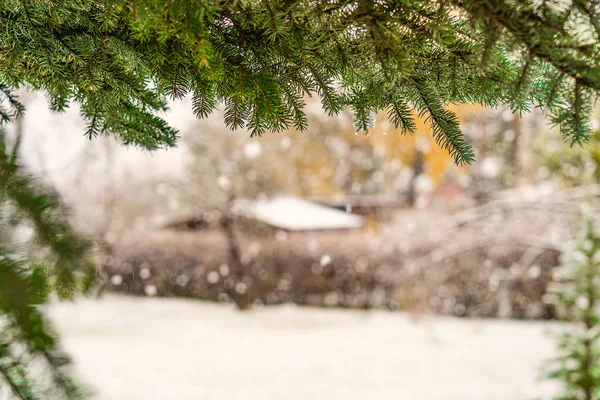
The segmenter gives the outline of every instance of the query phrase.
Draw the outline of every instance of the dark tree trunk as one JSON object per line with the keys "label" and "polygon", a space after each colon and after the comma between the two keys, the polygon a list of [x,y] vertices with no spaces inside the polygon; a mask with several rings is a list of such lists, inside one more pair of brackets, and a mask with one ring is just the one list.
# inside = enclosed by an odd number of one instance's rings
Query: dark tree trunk
{"label": "dark tree trunk", "polygon": [[109,284],[111,275],[110,272],[114,266],[115,255],[114,248],[105,241],[102,241],[97,244],[98,250],[96,269],[96,282],[91,292],[92,296],[99,298],[101,297],[107,285]]}
{"label": "dark tree trunk", "polygon": [[237,284],[242,283],[245,276],[245,269],[243,264],[241,261],[241,254],[235,231],[235,226],[234,217],[231,212],[231,200],[230,200],[226,209],[222,214],[220,221],[220,224],[227,241],[229,264],[232,277],[234,280],[234,284],[233,288],[226,288],[227,293],[237,306],[241,309],[248,309],[251,305],[251,300],[249,294],[249,288],[245,287],[245,292],[241,293],[237,290]]}
{"label": "dark tree trunk", "polygon": [[410,206],[414,206],[417,200],[418,193],[416,187],[417,178],[424,172],[424,159],[423,155],[421,151],[417,149],[415,153],[413,164],[413,175],[410,182],[407,195],[407,201]]}

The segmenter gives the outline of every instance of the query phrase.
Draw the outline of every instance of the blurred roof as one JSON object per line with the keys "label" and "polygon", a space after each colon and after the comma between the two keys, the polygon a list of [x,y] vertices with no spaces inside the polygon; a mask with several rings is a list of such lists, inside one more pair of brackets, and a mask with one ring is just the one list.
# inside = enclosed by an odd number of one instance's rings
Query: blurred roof
{"label": "blurred roof", "polygon": [[[255,201],[247,199],[238,199],[234,201],[232,210],[235,214],[261,222],[274,228],[291,231],[336,230],[360,228],[364,226],[364,221],[363,217],[329,206],[298,198],[286,196],[279,196],[271,199]],[[220,214],[218,210],[211,210],[203,212],[191,212],[187,210],[161,219],[155,224],[161,228],[172,228],[197,229],[210,226],[217,222]]]}
{"label": "blurred roof", "polygon": [[349,229],[360,228],[364,225],[364,221],[362,217],[304,200],[292,197],[286,197],[282,196],[267,200],[255,202],[248,204],[246,210],[251,217],[275,227],[291,231],[320,230]]}
{"label": "blurred roof", "polygon": [[367,215],[377,214],[380,210],[391,210],[403,208],[407,206],[406,201],[397,197],[373,195],[354,195],[352,196],[340,196],[318,197],[312,197],[308,199],[313,202],[319,204],[329,207],[354,213],[354,214]]}
{"label": "blurred roof", "polygon": [[321,204],[328,205],[333,205],[335,206],[343,204],[358,205],[373,205],[383,207],[399,207],[403,205],[402,201],[397,198],[397,197],[381,195],[338,195],[334,196],[313,196],[308,198],[307,200]]}

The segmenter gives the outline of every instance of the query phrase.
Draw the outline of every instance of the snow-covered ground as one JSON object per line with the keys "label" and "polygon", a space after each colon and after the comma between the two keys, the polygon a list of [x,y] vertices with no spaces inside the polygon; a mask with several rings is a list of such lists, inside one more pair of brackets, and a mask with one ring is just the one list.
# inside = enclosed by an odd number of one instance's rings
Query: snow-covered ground
{"label": "snow-covered ground", "polygon": [[370,312],[305,308],[284,305],[241,313],[229,306],[188,300],[109,296],[101,300],[82,299],[75,302],[52,305],[50,313],[63,337],[63,344],[74,357],[80,376],[96,391],[98,399],[107,400],[231,400],[384,399],[429,400],[529,400],[548,397],[556,387],[540,379],[540,364],[553,355],[553,340],[547,335],[548,329],[555,330],[560,326],[548,323],[489,320],[470,320],[434,317],[413,317],[402,313]]}

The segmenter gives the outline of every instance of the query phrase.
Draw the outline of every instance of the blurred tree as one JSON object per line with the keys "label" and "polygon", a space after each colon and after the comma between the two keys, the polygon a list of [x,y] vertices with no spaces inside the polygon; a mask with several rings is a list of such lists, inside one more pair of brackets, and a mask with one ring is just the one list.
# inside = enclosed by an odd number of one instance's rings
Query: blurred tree
{"label": "blurred tree", "polygon": [[181,205],[175,213],[179,216],[195,215],[201,224],[220,228],[227,241],[228,249],[228,268],[231,272],[232,286],[225,288],[227,294],[241,310],[249,308],[251,300],[240,284],[249,272],[242,262],[236,222],[239,216],[234,208],[237,200],[249,200],[273,193],[279,189],[279,181],[283,178],[279,173],[279,159],[270,155],[264,156],[261,142],[242,132],[231,131],[224,125],[219,112],[185,132],[182,140],[186,153],[186,172],[181,176],[166,183],[177,192]]}
{"label": "blurred tree", "polygon": [[[369,131],[368,140],[375,146],[382,148],[388,161],[399,160],[402,165],[410,167],[411,177],[407,187],[401,188],[408,193],[408,202],[413,205],[417,202],[418,194],[417,182],[420,177],[424,177],[431,182],[432,188],[437,187],[455,167],[452,163],[452,158],[445,149],[437,145],[433,137],[431,128],[426,118],[414,115],[415,127],[413,135],[402,135],[400,130],[392,125],[387,115],[380,113],[377,117],[374,127]],[[484,108],[477,105],[462,105],[449,107],[457,116],[459,122],[463,123],[482,113]]]}
{"label": "blurred tree", "polygon": [[285,137],[266,137],[260,142],[265,143],[265,154],[273,154],[281,166],[288,165],[283,173],[290,182],[286,187],[290,192],[304,197],[321,196],[372,194],[381,193],[385,183],[382,179],[385,160],[381,151],[372,145],[364,135],[357,135],[346,114],[335,116],[326,116],[315,101],[309,101],[311,108],[307,115],[310,127],[305,131],[292,130],[285,132]]}
{"label": "blurred tree", "polygon": [[550,377],[561,381],[564,391],[556,400],[595,400],[600,399],[600,351],[598,329],[600,325],[600,315],[598,309],[600,287],[598,282],[600,261],[598,257],[600,250],[600,233],[594,216],[588,215],[584,232],[576,248],[568,254],[563,266],[562,281],[555,289],[556,306],[569,317],[575,320],[577,324],[572,331],[566,332],[561,336],[559,343],[559,350],[560,354],[555,361],[555,369],[551,372]]}
{"label": "blurred tree", "polygon": [[589,145],[584,149],[576,147],[565,147],[561,141],[557,141],[547,132],[541,132],[534,145],[535,152],[540,161],[540,171],[538,172],[541,178],[550,179],[554,180],[558,185],[568,187],[589,184],[595,184],[600,182],[600,128],[593,131]]}
{"label": "blurred tree", "polygon": [[222,208],[227,203],[235,198],[254,198],[271,190],[277,190],[277,184],[272,178],[275,173],[273,166],[261,167],[262,143],[255,139],[250,138],[243,132],[231,131],[223,124],[217,112],[215,116],[189,129],[183,136],[183,143],[186,150],[186,158],[187,172],[179,185],[186,185],[185,190],[192,196],[195,210]]}
{"label": "blurred tree", "polygon": [[538,175],[539,159],[529,149],[535,146],[531,144],[543,129],[539,126],[544,123],[541,113],[537,112],[521,117],[504,108],[498,108],[493,110],[485,109],[480,113],[471,116],[463,126],[465,134],[473,145],[479,161],[470,167],[469,175],[470,179],[469,189],[473,198],[480,202],[486,202],[503,190],[516,188],[537,183],[539,179]]}
{"label": "blurred tree", "polygon": [[[415,115],[415,133],[411,135],[402,135],[399,129],[394,128],[385,112],[378,114],[373,126],[366,135],[358,135],[344,114],[337,116],[325,116],[314,101],[308,100],[307,105],[312,106],[306,114],[310,125],[306,131],[289,130],[280,135],[262,137],[261,142],[264,148],[264,159],[268,159],[285,178],[279,184],[288,191],[303,196],[376,195],[404,199],[411,190],[415,190],[416,180],[420,177],[430,181],[432,187],[438,186],[455,167],[448,152],[436,144],[431,135],[431,130],[425,119]],[[484,107],[470,106],[454,107],[460,121],[467,121],[484,112]],[[460,173],[467,173],[463,166]]]}

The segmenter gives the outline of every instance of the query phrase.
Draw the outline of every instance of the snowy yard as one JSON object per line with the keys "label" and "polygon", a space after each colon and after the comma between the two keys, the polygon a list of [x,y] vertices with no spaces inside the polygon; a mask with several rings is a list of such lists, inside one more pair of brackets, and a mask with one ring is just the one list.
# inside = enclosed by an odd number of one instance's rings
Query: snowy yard
{"label": "snowy yard", "polygon": [[547,335],[548,329],[556,329],[558,325],[539,322],[465,320],[435,317],[413,317],[400,313],[331,310],[283,306],[240,312],[229,306],[188,300],[109,296],[101,300],[82,299],[70,304],[55,304],[49,311],[63,337],[64,346],[74,357],[79,374],[93,389],[100,400],[233,400],[384,399],[429,400],[530,400],[548,397],[555,385],[539,380],[541,363],[553,355],[553,342]]}

